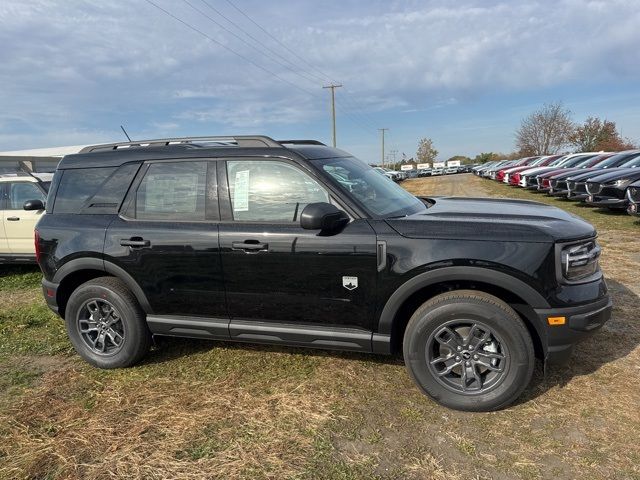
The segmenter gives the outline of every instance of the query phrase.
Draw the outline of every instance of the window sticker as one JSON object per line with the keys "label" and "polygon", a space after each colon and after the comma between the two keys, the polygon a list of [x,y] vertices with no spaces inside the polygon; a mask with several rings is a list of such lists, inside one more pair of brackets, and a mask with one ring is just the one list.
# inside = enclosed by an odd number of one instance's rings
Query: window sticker
{"label": "window sticker", "polygon": [[249,170],[245,170],[236,172],[235,179],[233,201],[233,210],[237,212],[249,211]]}

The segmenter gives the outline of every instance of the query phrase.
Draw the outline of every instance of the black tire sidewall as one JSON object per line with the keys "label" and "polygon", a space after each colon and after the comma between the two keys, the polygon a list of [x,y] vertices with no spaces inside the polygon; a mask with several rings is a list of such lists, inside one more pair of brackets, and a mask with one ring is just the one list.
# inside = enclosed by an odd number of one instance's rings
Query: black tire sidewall
{"label": "black tire sidewall", "polygon": [[[121,295],[107,286],[95,284],[84,284],[74,291],[69,300],[65,310],[65,322],[69,338],[75,349],[81,357],[91,364],[100,368],[117,368],[130,365],[133,359],[138,357],[140,346],[144,340],[146,326],[141,324],[139,307],[121,296]],[[95,353],[85,344],[78,329],[77,315],[79,311],[87,301],[94,298],[101,298],[113,304],[120,316],[125,331],[123,347],[116,353],[112,355],[99,355]]]}
{"label": "black tire sidewall", "polygon": [[[406,333],[404,350],[405,362],[410,374],[423,391],[440,403],[449,407],[461,410],[483,411],[501,408],[512,402],[529,383],[533,369],[534,356],[531,341],[527,330],[519,318],[510,318],[508,314],[499,307],[479,301],[461,299],[450,299],[431,308],[419,309],[411,320]],[[440,383],[428,367],[426,355],[426,345],[431,334],[445,323],[457,319],[477,320],[494,331],[506,345],[509,352],[508,370],[499,385],[485,393],[469,395],[455,392]]]}

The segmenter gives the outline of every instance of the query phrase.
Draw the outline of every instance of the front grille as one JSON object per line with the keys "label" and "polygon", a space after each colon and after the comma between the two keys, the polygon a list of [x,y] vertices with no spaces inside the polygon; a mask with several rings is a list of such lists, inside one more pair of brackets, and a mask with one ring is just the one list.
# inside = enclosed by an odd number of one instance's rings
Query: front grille
{"label": "front grille", "polygon": [[640,203],[640,187],[633,187],[629,188],[629,199],[635,203]]}
{"label": "front grille", "polygon": [[567,185],[568,190],[574,190],[576,186],[576,182],[574,181],[569,181],[568,180]]}
{"label": "front grille", "polygon": [[556,181],[556,188],[559,190],[567,190],[567,182],[565,181]]}
{"label": "front grille", "polygon": [[586,185],[584,182],[580,182],[575,184],[575,192],[578,193],[586,193]]}
{"label": "front grille", "polygon": [[555,190],[556,186],[557,188],[558,182],[557,180],[550,180],[550,186],[554,188]]}
{"label": "front grille", "polygon": [[594,195],[595,195],[601,192],[602,186],[600,183],[596,182],[587,182],[586,185],[586,189],[589,194]]}
{"label": "front grille", "polygon": [[537,184],[540,187],[542,187],[543,183],[543,179],[539,177],[536,178]]}

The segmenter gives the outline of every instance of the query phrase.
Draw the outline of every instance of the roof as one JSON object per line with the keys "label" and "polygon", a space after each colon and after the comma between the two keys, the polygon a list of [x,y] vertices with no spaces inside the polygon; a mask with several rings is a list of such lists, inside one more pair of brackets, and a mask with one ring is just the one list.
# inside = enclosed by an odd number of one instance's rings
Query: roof
{"label": "roof", "polygon": [[268,158],[279,157],[293,157],[307,159],[333,158],[350,156],[350,154],[342,150],[330,147],[313,140],[289,140],[278,142],[268,137],[258,136],[226,137],[225,141],[219,140],[224,137],[202,137],[178,139],[168,139],[128,142],[85,147],[81,153],[64,156],[57,168],[66,169],[96,167],[117,167],[126,163],[153,160],[181,158],[256,157]]}
{"label": "roof", "polygon": [[34,149],[9,151],[0,152],[0,157],[63,157],[64,155],[78,153],[86,146],[63,146],[61,147],[54,147]]}

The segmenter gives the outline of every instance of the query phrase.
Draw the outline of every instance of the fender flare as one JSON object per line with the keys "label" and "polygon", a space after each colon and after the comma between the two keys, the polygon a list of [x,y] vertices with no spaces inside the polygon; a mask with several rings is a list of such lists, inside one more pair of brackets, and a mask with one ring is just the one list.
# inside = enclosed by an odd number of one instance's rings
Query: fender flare
{"label": "fender flare", "polygon": [[521,280],[507,274],[494,270],[478,267],[455,266],[453,267],[445,267],[419,274],[402,284],[389,298],[385,304],[380,316],[378,328],[378,333],[382,335],[391,335],[395,316],[403,304],[412,294],[425,287],[444,282],[460,280],[480,282],[502,288],[512,292],[524,300],[531,308],[552,308],[541,294]]}
{"label": "fender flare", "polygon": [[152,314],[153,312],[146,296],[141,288],[132,276],[127,273],[124,269],[112,263],[99,258],[77,258],[66,263],[54,274],[53,282],[59,284],[70,274],[83,270],[99,270],[109,274],[121,280],[134,295],[142,308],[148,314]]}

